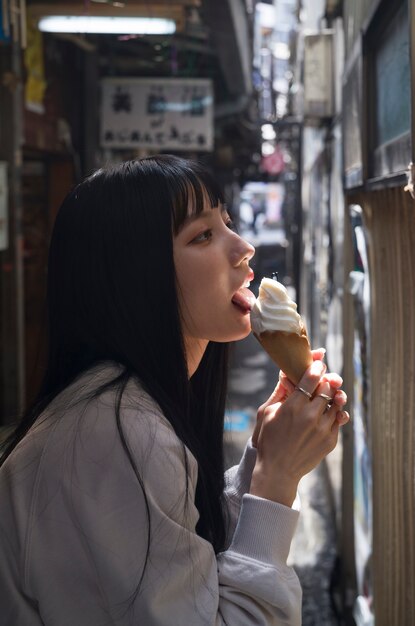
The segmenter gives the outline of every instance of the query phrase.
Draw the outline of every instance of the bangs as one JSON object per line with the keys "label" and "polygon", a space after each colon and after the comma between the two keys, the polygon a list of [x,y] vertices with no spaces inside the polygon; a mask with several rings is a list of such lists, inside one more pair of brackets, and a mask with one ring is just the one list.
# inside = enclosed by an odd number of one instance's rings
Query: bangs
{"label": "bangs", "polygon": [[214,180],[212,176],[197,164],[193,163],[185,171],[181,171],[181,175],[175,177],[171,183],[173,216],[172,217],[174,234],[177,234],[181,226],[189,216],[201,213],[206,207],[206,202],[211,209],[224,204],[224,197],[221,188]]}
{"label": "bangs", "polygon": [[126,179],[133,178],[135,187],[138,183],[140,191],[148,190],[148,199],[146,203],[154,213],[154,202],[159,206],[160,215],[166,213],[166,209],[170,209],[170,228],[175,236],[187,218],[192,215],[198,215],[209,205],[212,209],[219,206],[224,206],[224,195],[220,186],[212,175],[204,165],[176,156],[164,154],[148,157],[134,161],[126,162],[116,171],[121,171]]}

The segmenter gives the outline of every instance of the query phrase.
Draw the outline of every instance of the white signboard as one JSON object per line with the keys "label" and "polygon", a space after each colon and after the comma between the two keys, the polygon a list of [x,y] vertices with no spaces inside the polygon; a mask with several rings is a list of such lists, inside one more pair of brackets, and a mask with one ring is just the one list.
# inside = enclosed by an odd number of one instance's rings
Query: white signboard
{"label": "white signboard", "polygon": [[212,81],[205,79],[159,79],[109,78],[101,80],[101,119],[100,142],[102,147],[119,149],[148,148],[156,152],[160,150],[197,151],[209,151],[213,149],[213,96]]}
{"label": "white signboard", "polygon": [[322,118],[333,115],[333,36],[332,31],[327,31],[314,35],[308,35],[304,37],[304,113],[305,117]]}
{"label": "white signboard", "polygon": [[8,196],[7,173],[7,162],[0,162],[0,251],[6,250],[8,247]]}

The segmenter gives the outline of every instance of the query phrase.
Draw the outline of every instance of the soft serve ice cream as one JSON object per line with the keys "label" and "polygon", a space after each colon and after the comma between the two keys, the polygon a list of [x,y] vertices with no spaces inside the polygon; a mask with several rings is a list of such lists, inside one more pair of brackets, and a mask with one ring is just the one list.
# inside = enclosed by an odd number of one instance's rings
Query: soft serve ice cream
{"label": "soft serve ice cream", "polygon": [[267,278],[263,278],[260,285],[259,292],[259,296],[256,300],[251,311],[251,324],[253,332],[259,335],[265,331],[273,331],[277,330],[292,333],[301,333],[302,321],[300,316],[297,311],[297,305],[289,296],[287,290],[281,283],[276,280]]}
{"label": "soft serve ice cream", "polygon": [[258,296],[251,311],[251,326],[255,336],[269,355],[278,366],[294,383],[298,383],[304,372],[313,360],[310,345],[304,323],[297,311],[297,304],[290,298],[286,289],[281,283],[274,279],[264,278],[261,282]]}

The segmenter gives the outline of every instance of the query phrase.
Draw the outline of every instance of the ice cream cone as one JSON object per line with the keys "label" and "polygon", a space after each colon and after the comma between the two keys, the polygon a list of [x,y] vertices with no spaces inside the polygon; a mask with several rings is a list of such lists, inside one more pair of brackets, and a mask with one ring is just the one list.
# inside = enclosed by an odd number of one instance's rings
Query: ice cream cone
{"label": "ice cream cone", "polygon": [[253,333],[269,356],[294,384],[298,384],[305,371],[313,361],[311,349],[306,330],[303,325],[301,335],[293,332],[277,331],[264,331],[259,334]]}
{"label": "ice cream cone", "polygon": [[275,279],[263,278],[260,285],[259,294],[251,310],[251,324],[253,333],[264,349],[272,359],[294,384],[298,384],[304,373],[313,360],[310,344],[304,323],[297,310],[297,305],[290,297],[286,288]]}

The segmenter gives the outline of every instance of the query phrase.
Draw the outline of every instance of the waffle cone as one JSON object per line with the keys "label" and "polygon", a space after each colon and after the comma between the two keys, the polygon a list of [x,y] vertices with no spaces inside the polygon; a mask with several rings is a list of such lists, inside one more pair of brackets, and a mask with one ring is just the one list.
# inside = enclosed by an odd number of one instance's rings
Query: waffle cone
{"label": "waffle cone", "polygon": [[294,384],[298,384],[305,371],[313,361],[310,344],[308,338],[305,328],[303,326],[301,335],[282,331],[265,331],[259,334],[253,333],[269,356]]}

